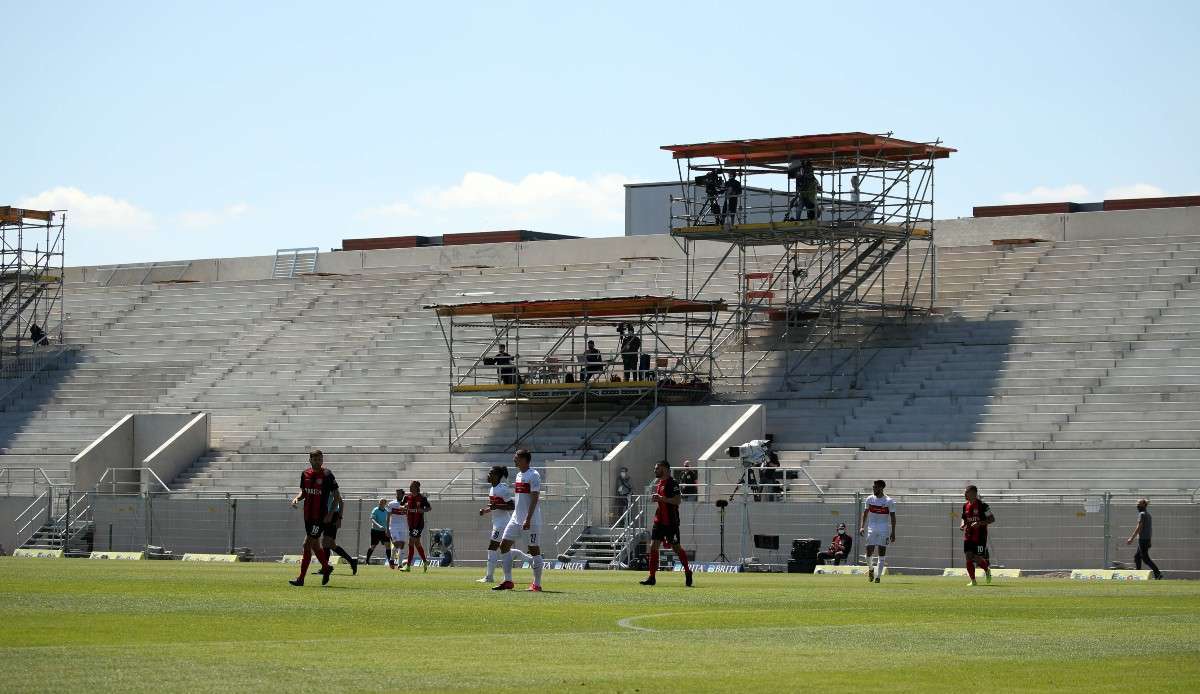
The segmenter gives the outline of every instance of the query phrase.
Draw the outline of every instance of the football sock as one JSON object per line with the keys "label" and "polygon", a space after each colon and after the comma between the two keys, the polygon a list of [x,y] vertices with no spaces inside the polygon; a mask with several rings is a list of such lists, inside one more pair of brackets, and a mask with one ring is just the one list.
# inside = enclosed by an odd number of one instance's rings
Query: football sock
{"label": "football sock", "polygon": [[974,563],[981,568],[986,572],[990,572],[990,566],[989,562],[985,559],[981,558],[977,558]]}
{"label": "football sock", "polygon": [[485,577],[490,581],[494,576],[494,570],[498,560],[498,550],[487,550],[487,564]]}
{"label": "football sock", "polygon": [[876,576],[881,576],[884,571],[885,559],[885,555],[880,555],[878,558],[878,563],[877,567]]}
{"label": "football sock", "polygon": [[423,564],[428,564],[428,560],[423,546],[418,546],[417,551],[421,559]]}
{"label": "football sock", "polygon": [[684,571],[691,571],[686,551],[680,547],[675,548],[676,553],[680,560],[683,567]]}
{"label": "football sock", "polygon": [[876,560],[874,555],[868,555],[867,560],[867,565],[870,572],[874,573],[875,562]]}
{"label": "football sock", "polygon": [[300,568],[300,579],[302,581],[307,574],[311,561],[312,555],[311,549],[306,546],[303,551]]}
{"label": "football sock", "polygon": [[350,555],[339,545],[335,545],[331,550],[349,564],[354,562]]}
{"label": "football sock", "polygon": [[329,551],[323,548],[321,548],[316,551],[316,556],[320,563],[323,569],[329,569]]}
{"label": "football sock", "polygon": [[976,575],[975,562],[971,560],[966,560],[966,569],[969,576],[972,581],[974,581]]}
{"label": "football sock", "polygon": [[501,553],[500,557],[502,566],[504,581],[512,582],[513,553],[510,550],[510,552]]}
{"label": "football sock", "polygon": [[365,563],[369,565],[370,563],[371,556],[374,550],[374,546],[373,546],[368,549],[368,551],[365,557]]}
{"label": "football sock", "polygon": [[407,563],[411,566],[414,554],[414,546],[411,542],[408,547],[407,556]]}
{"label": "football sock", "polygon": [[385,549],[386,557],[389,563],[393,562],[392,561],[392,551],[390,546],[385,546]]}
{"label": "football sock", "polygon": [[650,550],[649,563],[649,575],[652,577],[656,575],[660,560],[659,551],[656,547]]}
{"label": "football sock", "polygon": [[541,582],[542,572],[544,562],[542,556],[539,554],[533,556],[532,567],[534,578],[533,584],[540,586]]}

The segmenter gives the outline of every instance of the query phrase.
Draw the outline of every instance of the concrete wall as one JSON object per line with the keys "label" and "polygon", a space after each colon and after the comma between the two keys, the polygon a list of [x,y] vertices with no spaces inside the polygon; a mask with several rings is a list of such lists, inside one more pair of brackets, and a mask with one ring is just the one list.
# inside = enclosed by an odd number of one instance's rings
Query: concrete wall
{"label": "concrete wall", "polygon": [[[698,463],[703,453],[714,447],[718,441],[736,440],[737,444],[762,437],[765,426],[765,409],[760,405],[707,405],[703,406],[662,406],[655,410],[602,460],[595,463],[572,461],[592,483],[593,499],[592,514],[594,524],[607,524],[611,519],[611,502],[615,494],[617,475],[622,467],[628,468],[635,494],[654,480],[653,469],[658,460],[668,459],[677,468],[685,458]],[[735,468],[734,462],[722,455],[705,464]]]}
{"label": "concrete wall", "polygon": [[[126,415],[72,460],[74,488],[80,491],[92,491],[106,471],[111,468],[135,468],[144,467],[143,461],[197,417],[197,413],[148,413]],[[194,438],[197,432],[192,432],[176,445],[169,448],[157,463],[167,469],[178,464],[178,458],[185,450],[194,450]],[[143,485],[142,473],[127,470],[105,481],[121,484]],[[208,428],[206,420],[202,430],[207,438]],[[171,478],[162,478],[166,482]]]}
{"label": "concrete wall", "polygon": [[[151,543],[181,554],[185,552],[227,552],[233,546],[251,548],[260,559],[299,553],[304,532],[300,512],[289,507],[284,496],[236,499],[194,499],[178,495],[157,494],[138,496],[95,495],[95,550],[138,550]],[[992,560],[998,565],[1035,570],[1104,568],[1105,544],[1109,545],[1109,561],[1132,561],[1133,548],[1123,545],[1134,516],[1113,510],[1109,539],[1105,540],[1104,513],[1085,509],[1082,503],[1016,503],[990,500],[997,519],[990,538]],[[785,563],[794,538],[817,538],[824,547],[841,521],[854,533],[862,506],[851,495],[803,502],[776,503],[735,501],[726,511],[725,553],[731,561],[745,555],[776,563]],[[900,499],[897,510],[898,542],[888,550],[889,566],[935,568],[963,566],[961,531],[957,530],[961,500],[948,497],[938,501]],[[1200,571],[1200,554],[1194,550],[1200,538],[1200,505],[1158,503],[1155,512],[1154,556],[1165,571]],[[433,500],[427,527],[454,529],[456,554],[460,561],[481,562],[484,558],[491,520],[477,513],[484,499]],[[681,510],[683,546],[702,562],[714,561],[720,551],[719,512],[712,503],[684,502]],[[353,554],[364,553],[369,545],[369,514],[375,500],[348,500],[338,543]],[[753,549],[752,534],[779,535],[779,551]],[[548,524],[561,516],[570,501],[550,498],[543,509]],[[548,536],[543,542],[543,553],[552,557],[567,549],[567,542],[553,547]],[[855,553],[861,554],[861,537],[855,534]],[[743,531],[748,520],[749,533],[743,549]]]}
{"label": "concrete wall", "polygon": [[995,239],[1034,238],[1055,241],[1071,241],[1128,238],[1161,239],[1172,236],[1200,235],[1200,207],[1140,210],[982,218],[967,218],[940,220],[935,225],[937,243],[942,246],[988,245]]}
{"label": "concrete wall", "polygon": [[613,510],[612,499],[615,495],[617,476],[622,467],[627,467],[635,494],[652,480],[654,464],[668,456],[667,443],[667,407],[658,407],[634,429],[602,460],[595,465],[580,465],[585,475],[597,474],[600,481],[598,485],[593,485],[593,503],[592,508],[593,524],[606,525],[610,521]]}
{"label": "concrete wall", "polygon": [[[233,547],[249,547],[258,558],[276,558],[284,554],[299,554],[302,548],[304,529],[301,512],[290,508],[287,497],[279,496],[252,498],[189,498],[182,495],[151,494],[147,495],[96,495],[93,499],[95,526],[94,548],[99,551],[137,551],[149,544],[162,547],[180,555],[186,552],[226,553]],[[484,499],[439,500],[435,497],[430,501],[433,508],[427,519],[427,528],[451,528],[454,533],[456,554],[460,559],[483,562],[491,529],[491,517],[478,515],[479,508],[486,503]],[[376,500],[371,499],[347,500],[343,523],[337,537],[337,543],[352,554],[365,553],[370,545],[370,512]],[[567,549],[568,541],[560,548],[554,544],[549,525],[562,516],[571,502],[561,499],[548,499],[543,502],[543,517],[547,525],[542,542],[543,554],[552,557]],[[384,556],[381,546],[375,555]],[[427,534],[424,541],[428,550],[429,540]]]}
{"label": "concrete wall", "polygon": [[[678,191],[678,186],[627,186],[626,236],[614,237],[363,251],[327,252],[319,254],[317,270],[323,272],[346,274],[438,270],[478,265],[493,267],[526,267],[615,261],[632,257],[682,258],[682,249],[665,233],[668,216],[665,199]],[[1124,238],[1154,238],[1200,234],[1200,207],[987,218],[961,218],[936,221],[936,242],[942,246],[985,245],[996,239],[1035,238],[1055,241]],[[111,286],[174,278],[203,282],[263,280],[271,277],[274,255],[248,257],[173,261],[158,264],[165,267],[148,275],[146,265],[133,265],[126,271],[111,272],[112,266],[66,268],[67,282],[108,281]],[[728,250],[725,244],[695,243],[692,251],[699,257],[716,257]],[[662,228],[641,220],[662,220]],[[177,265],[187,263],[186,271]]]}
{"label": "concrete wall", "polygon": [[[91,443],[72,460],[74,488],[81,491],[92,490],[108,469],[134,467],[134,433],[133,415],[129,414],[122,418],[96,440]],[[123,478],[115,481],[126,482],[130,480]]]}
{"label": "concrete wall", "polygon": [[[1102,512],[1086,513],[1080,503],[1014,503],[990,501],[997,520],[989,536],[991,560],[1001,566],[1034,570],[1055,570],[1079,568],[1104,568],[1105,542]],[[726,554],[731,560],[742,554],[744,518],[749,520],[750,535],[745,541],[745,555],[776,563],[785,563],[794,538],[817,538],[824,549],[832,537],[839,522],[844,522],[855,538],[854,552],[862,554],[861,537],[855,533],[861,508],[850,498],[794,503],[748,502],[744,510],[739,498],[726,511]],[[901,499],[897,509],[897,543],[888,549],[888,565],[925,568],[963,567],[962,534],[958,527],[959,500],[912,502]],[[1200,554],[1193,549],[1200,532],[1200,506],[1195,504],[1161,505],[1155,512],[1154,558],[1164,570],[1200,571]],[[683,546],[704,561],[713,561],[720,551],[719,512],[713,504],[685,502],[681,510]],[[1131,562],[1134,549],[1123,544],[1131,528],[1114,520],[1109,539],[1109,561]],[[779,551],[753,549],[753,534],[779,535]]]}
{"label": "concrete wall", "polygon": [[[198,458],[206,453],[210,446],[210,414],[200,413],[195,415],[180,428],[173,432],[167,431],[168,438],[151,453],[141,461],[140,466],[147,469],[142,472],[141,482],[144,489],[153,489],[159,480],[167,485]],[[141,434],[147,429],[143,436],[162,435],[158,428],[169,425],[166,417],[176,417],[169,415],[150,421],[142,420],[140,415],[135,417],[135,434]],[[150,475],[151,470],[158,480]]]}
{"label": "concrete wall", "polygon": [[[36,496],[30,495],[17,495],[15,496],[0,496],[0,547],[3,547],[5,553],[10,554],[18,547],[17,540],[18,525],[13,521],[35,500]],[[40,526],[40,523],[36,522],[29,527]]]}

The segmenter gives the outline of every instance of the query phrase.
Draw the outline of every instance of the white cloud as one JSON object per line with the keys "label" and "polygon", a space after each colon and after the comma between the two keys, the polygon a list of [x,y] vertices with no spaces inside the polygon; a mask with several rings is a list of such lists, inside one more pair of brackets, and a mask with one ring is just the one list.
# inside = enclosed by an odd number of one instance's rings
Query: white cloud
{"label": "white cloud", "polygon": [[1121,186],[1107,189],[1104,196],[1107,199],[1147,198],[1154,197],[1164,197],[1168,195],[1164,190],[1154,185],[1145,183],[1136,183],[1131,185]]}
{"label": "white cloud", "polygon": [[151,213],[127,201],[100,194],[90,194],[73,187],[57,187],[17,201],[16,206],[32,209],[67,210],[67,221],[69,228],[76,228],[88,231],[100,231],[119,232],[133,236],[153,231],[157,226]]}
{"label": "white cloud", "polygon": [[486,173],[468,172],[457,185],[424,191],[417,198],[424,204],[438,210],[463,209],[493,209],[520,212],[533,218],[552,211],[574,210],[581,214],[612,220],[623,219],[623,185],[632,181],[628,178],[614,174],[601,175],[585,180],[551,171],[528,174],[518,181],[510,182]]}
{"label": "white cloud", "polygon": [[1038,186],[1027,192],[1014,192],[1004,193],[1000,198],[1007,204],[1019,204],[1053,202],[1085,202],[1091,199],[1091,192],[1083,184],[1069,184],[1059,187]]}
{"label": "white cloud", "polygon": [[445,233],[518,227],[565,234],[621,233],[624,216],[624,185],[634,180],[619,174],[601,174],[586,179],[551,171],[527,174],[518,180],[507,180],[488,173],[468,172],[454,185],[420,190],[403,200],[365,210],[357,216],[364,221],[403,223],[431,235]]}
{"label": "white cloud", "polygon": [[201,229],[213,227],[238,218],[244,215],[250,208],[248,204],[241,202],[230,205],[218,210],[188,210],[177,215],[176,220],[180,226],[190,229]]}

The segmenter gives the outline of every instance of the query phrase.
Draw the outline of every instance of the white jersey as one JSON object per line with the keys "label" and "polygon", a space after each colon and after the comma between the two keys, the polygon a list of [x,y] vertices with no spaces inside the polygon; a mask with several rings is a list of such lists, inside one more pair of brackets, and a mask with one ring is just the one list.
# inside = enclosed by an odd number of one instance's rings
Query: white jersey
{"label": "white jersey", "polygon": [[867,531],[889,533],[891,528],[890,514],[895,513],[895,500],[885,495],[880,498],[873,495],[866,498],[867,510]]}
{"label": "white jersey", "polygon": [[399,500],[394,499],[387,503],[387,509],[389,516],[389,526],[393,528],[400,527],[407,527],[407,509],[403,502]]}
{"label": "white jersey", "polygon": [[[495,505],[502,504],[513,501],[514,495],[512,489],[507,483],[503,481],[490,488],[489,495],[489,503]],[[502,530],[510,521],[513,511],[498,508],[494,508],[491,512],[492,526],[494,530]]]}
{"label": "white jersey", "polygon": [[[540,492],[541,481],[539,473],[531,467],[526,472],[518,472],[515,478],[513,486],[515,494],[515,510],[511,519],[511,523],[523,525],[532,504],[532,493]],[[531,529],[541,525],[541,506],[540,501],[530,520]]]}

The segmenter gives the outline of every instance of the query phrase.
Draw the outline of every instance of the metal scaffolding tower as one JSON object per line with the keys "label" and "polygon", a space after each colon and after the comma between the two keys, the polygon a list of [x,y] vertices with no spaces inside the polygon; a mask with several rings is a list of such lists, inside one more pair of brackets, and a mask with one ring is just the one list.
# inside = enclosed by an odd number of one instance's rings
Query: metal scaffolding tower
{"label": "metal scaffolding tower", "polygon": [[[597,436],[613,421],[640,406],[653,407],[664,402],[698,402],[710,397],[713,372],[713,338],[717,315],[728,308],[722,301],[687,301],[673,297],[635,296],[580,299],[470,303],[426,306],[436,312],[449,357],[448,445],[451,449],[494,412],[509,419],[512,426],[508,449],[520,446],[541,427],[573,408],[588,430],[579,448],[590,451]],[[455,397],[488,397],[492,403],[469,423],[459,423]],[[596,405],[609,404],[607,417]]]}
{"label": "metal scaffolding tower", "polygon": [[[686,255],[686,299],[707,296],[713,277],[737,273],[737,297],[717,332],[717,347],[723,351],[716,378],[736,390],[746,391],[750,375],[766,362],[779,368],[785,390],[801,390],[815,383],[828,390],[854,387],[856,376],[871,359],[870,348],[880,346],[933,309],[936,292],[936,249],[933,224],[934,162],[956,151],[936,142],[913,142],[882,135],[844,133],[664,146],[677,161],[681,193],[671,199],[671,233]],[[709,268],[698,262],[697,243],[710,242],[729,245]]]}
{"label": "metal scaffolding tower", "polygon": [[66,211],[40,211],[0,205],[0,374],[6,379],[14,379],[37,372],[47,359],[58,355],[63,342],[64,307],[63,300],[64,250]]}

